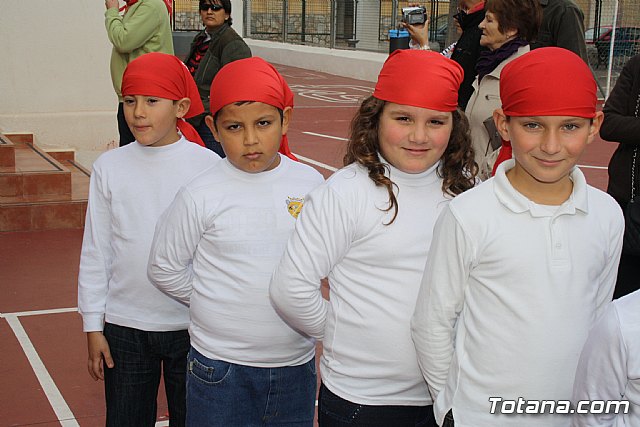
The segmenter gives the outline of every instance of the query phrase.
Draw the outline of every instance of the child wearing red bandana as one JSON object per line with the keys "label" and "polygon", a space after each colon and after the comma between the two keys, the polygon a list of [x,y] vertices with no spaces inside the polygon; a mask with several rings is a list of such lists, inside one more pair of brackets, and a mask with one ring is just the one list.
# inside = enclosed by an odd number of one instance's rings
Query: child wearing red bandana
{"label": "child wearing red bandana", "polygon": [[185,426],[185,385],[186,357],[189,347],[188,325],[189,321],[188,308],[157,290],[147,277],[146,267],[156,221],[173,199],[179,188],[188,182],[191,177],[218,161],[220,156],[184,137],[198,135],[182,118],[202,113],[203,108],[195,83],[185,66],[174,55],[150,53],[132,61],[125,70],[122,85],[125,116],[136,139],[133,143],[105,153],[96,160],[92,171],[78,282],[78,307],[83,319],[83,329],[87,334],[89,358],[88,369],[92,378],[104,380],[106,403],[106,426],[155,426],[157,409],[156,401],[161,374],[164,378],[171,426]]}
{"label": "child wearing red bandana", "polygon": [[[501,107],[493,115],[502,138],[511,143],[514,158],[500,164],[494,177],[454,200],[445,208],[437,223],[418,302],[412,323],[412,331],[422,369],[433,397],[436,420],[444,426],[460,426],[569,427],[569,405],[578,359],[589,330],[612,298],[622,243],[623,219],[619,206],[609,195],[588,185],[576,165],[580,155],[597,134],[602,120],[602,112],[596,112],[596,85],[589,67],[575,53],[559,48],[540,48],[517,58],[504,67],[500,81]],[[540,406],[540,400],[558,402],[554,411]]]}
{"label": "child wearing red bandana", "polygon": [[[274,305],[292,327],[323,342],[323,353],[320,364],[322,380],[318,409],[319,425],[328,427],[354,425],[373,427],[435,426],[427,385],[421,374],[410,332],[410,319],[414,309],[435,220],[440,212],[454,196],[474,186],[476,172],[466,118],[457,108],[459,87],[463,79],[463,69],[456,63],[435,52],[419,50],[397,50],[385,61],[372,96],[363,101],[352,123],[344,167],[309,195],[293,235],[271,281],[270,294]],[[322,298],[320,280],[329,277],[330,302]]]}
{"label": "child wearing red bandana", "polygon": [[211,115],[204,119],[226,153],[226,158],[197,177],[182,189],[158,226],[149,259],[148,274],[159,289],[190,307],[190,324],[191,348],[188,358],[187,389],[187,424],[192,427],[231,426],[313,426],[316,385],[314,340],[287,325],[279,316],[269,301],[268,290],[270,276],[283,251],[305,201],[307,193],[324,180],[315,169],[293,160],[280,152],[286,151],[286,135],[292,114],[293,94],[281,75],[263,59],[255,57],[235,61],[223,66],[211,84]]}

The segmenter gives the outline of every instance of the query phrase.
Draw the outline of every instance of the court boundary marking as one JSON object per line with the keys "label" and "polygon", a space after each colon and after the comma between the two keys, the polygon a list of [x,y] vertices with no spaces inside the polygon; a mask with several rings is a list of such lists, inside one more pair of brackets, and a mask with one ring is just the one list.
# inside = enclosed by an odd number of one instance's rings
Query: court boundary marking
{"label": "court boundary marking", "polygon": [[[77,307],[37,310],[7,313],[0,313],[0,318],[4,318],[15,336],[35,376],[42,388],[44,394],[58,421],[62,427],[80,427],[79,423],[43,362],[19,319],[21,317],[27,317],[41,315],[47,315],[78,312]],[[156,421],[155,427],[169,427],[169,420]]]}
{"label": "court boundary marking", "polygon": [[[7,313],[0,313],[0,319],[5,319],[21,347],[23,352],[47,399],[49,404],[62,427],[80,427],[79,423],[43,362],[18,317],[27,317],[41,315],[48,315],[78,312],[77,306],[66,308],[36,310]],[[155,423],[155,427],[169,427],[169,420],[162,420]],[[316,399],[315,407],[319,406]]]}

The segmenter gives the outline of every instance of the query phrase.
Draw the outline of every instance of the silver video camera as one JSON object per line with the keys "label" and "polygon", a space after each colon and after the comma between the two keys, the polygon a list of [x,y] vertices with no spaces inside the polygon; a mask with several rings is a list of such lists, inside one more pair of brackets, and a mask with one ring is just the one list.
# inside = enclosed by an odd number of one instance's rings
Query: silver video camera
{"label": "silver video camera", "polygon": [[422,6],[418,7],[406,7],[402,8],[402,19],[406,24],[411,25],[418,25],[426,23],[426,8]]}

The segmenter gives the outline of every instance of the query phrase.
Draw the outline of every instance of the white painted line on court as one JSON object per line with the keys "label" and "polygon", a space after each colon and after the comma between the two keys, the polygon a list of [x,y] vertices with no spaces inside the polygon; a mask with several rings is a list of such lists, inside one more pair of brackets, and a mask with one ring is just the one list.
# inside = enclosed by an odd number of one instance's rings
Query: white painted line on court
{"label": "white painted line on court", "polygon": [[578,165],[579,168],[594,169],[602,170],[606,170],[609,168],[606,166],[601,166],[583,165]]}
{"label": "white painted line on court", "polygon": [[169,420],[163,420],[165,421],[160,421],[156,422],[155,427],[165,427],[169,426]]}
{"label": "white painted line on court", "polygon": [[337,171],[338,169],[334,167],[325,164],[306,157],[300,155],[296,153],[293,154],[297,157],[297,158],[306,162],[320,167],[333,172]]}
{"label": "white painted line on court", "polygon": [[42,315],[55,314],[73,312],[77,312],[77,307],[72,307],[68,308],[52,309],[44,310],[26,311],[22,312],[6,313],[0,313],[0,318],[3,318],[11,316],[16,317],[31,316],[38,315]]}
{"label": "white painted line on court", "polygon": [[322,134],[311,132],[301,132],[304,134],[326,138],[344,141],[348,141],[348,139],[346,138],[339,137]]}
{"label": "white painted line on court", "polygon": [[44,392],[62,427],[79,427],[74,415],[67,404],[46,368],[18,318],[14,315],[6,315],[4,316],[20,344]]}

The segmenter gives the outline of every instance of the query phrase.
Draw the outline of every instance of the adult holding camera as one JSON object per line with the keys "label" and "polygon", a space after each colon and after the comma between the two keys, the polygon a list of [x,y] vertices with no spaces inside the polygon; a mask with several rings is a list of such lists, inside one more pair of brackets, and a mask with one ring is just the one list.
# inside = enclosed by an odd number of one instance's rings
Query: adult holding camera
{"label": "adult holding camera", "polygon": [[537,35],[542,17],[542,10],[537,0],[487,0],[485,7],[486,11],[485,17],[479,25],[481,32],[480,45],[488,49],[480,53],[476,68],[476,77],[473,83],[473,93],[467,105],[465,112],[469,120],[476,163],[479,167],[479,177],[484,180],[490,177],[501,146],[501,139],[497,133],[493,119],[493,112],[501,107],[500,92],[500,73],[505,65],[514,59],[530,51],[529,44]]}
{"label": "adult holding camera", "polygon": [[195,79],[205,109],[204,113],[188,120],[192,124],[203,140],[207,148],[212,150],[222,157],[226,156],[220,144],[216,140],[204,121],[204,117],[210,113],[209,93],[211,84],[218,71],[225,65],[236,60],[251,57],[251,50],[240,36],[232,29],[231,6],[230,0],[199,0],[199,7],[200,15],[205,28],[195,36],[191,44],[190,51],[185,61],[187,67]]}
{"label": "adult holding camera", "polygon": [[119,101],[117,116],[120,141],[118,145],[123,146],[136,140],[125,121],[121,88],[123,73],[129,62],[144,54],[151,52],[160,52],[173,55],[174,51],[171,26],[169,16],[171,5],[171,0],[127,0],[124,15],[120,16],[119,0],[106,0],[105,24],[108,37],[113,46],[110,63],[110,69],[113,86]]}
{"label": "adult holding camera", "polygon": [[[473,92],[473,84],[476,74],[475,67],[481,51],[485,50],[480,44],[480,39],[482,32],[478,26],[485,16],[485,0],[460,0],[459,6],[461,10],[454,17],[456,28],[461,31],[460,36],[453,49],[450,58],[459,64],[464,69],[464,79],[460,87],[458,94],[458,105],[464,110]],[[403,25],[409,32],[413,43],[426,50],[429,46],[428,37],[428,21],[423,25],[408,25],[404,22]]]}

